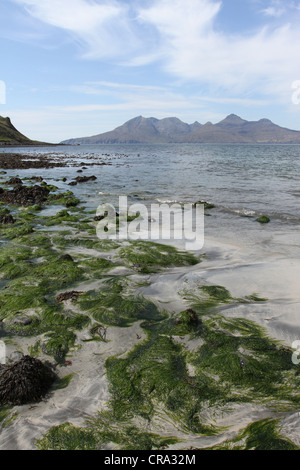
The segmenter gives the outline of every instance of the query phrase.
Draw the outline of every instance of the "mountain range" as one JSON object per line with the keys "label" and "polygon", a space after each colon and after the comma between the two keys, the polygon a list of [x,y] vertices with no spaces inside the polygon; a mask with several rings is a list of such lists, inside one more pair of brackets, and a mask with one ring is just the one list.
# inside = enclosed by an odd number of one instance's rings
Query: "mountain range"
{"label": "mountain range", "polygon": [[[151,117],[147,118],[140,116],[133,118],[122,125],[111,131],[93,136],[65,140],[60,144],[71,145],[86,144],[139,143],[277,143],[300,144],[300,131],[291,130],[279,126],[267,119],[262,119],[258,121],[247,121],[234,114],[231,114],[215,125],[209,122],[203,125],[196,121],[192,124],[188,124],[175,117],[159,119]],[[0,117],[0,147],[25,146],[45,146],[56,145],[32,140],[20,133],[14,126],[9,117]]]}
{"label": "mountain range", "polygon": [[234,114],[231,114],[223,120],[215,124],[208,122],[203,125],[196,121],[192,124],[188,124],[175,117],[164,118],[160,120],[152,117],[148,118],[140,116],[133,118],[122,125],[111,131],[89,137],[76,138],[63,141],[62,143],[74,145],[83,144],[142,143],[300,143],[300,131],[291,130],[279,126],[267,119],[262,119],[258,121],[247,121]]}

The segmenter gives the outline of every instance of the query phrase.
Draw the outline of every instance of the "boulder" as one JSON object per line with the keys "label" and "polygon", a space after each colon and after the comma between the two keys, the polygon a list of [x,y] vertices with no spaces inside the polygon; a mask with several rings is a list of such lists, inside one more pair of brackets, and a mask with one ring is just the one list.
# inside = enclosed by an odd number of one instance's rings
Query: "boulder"
{"label": "boulder", "polygon": [[27,355],[11,365],[2,365],[0,371],[0,404],[17,405],[22,405],[35,402],[39,402],[46,395],[56,378],[56,374],[48,366],[37,359]]}

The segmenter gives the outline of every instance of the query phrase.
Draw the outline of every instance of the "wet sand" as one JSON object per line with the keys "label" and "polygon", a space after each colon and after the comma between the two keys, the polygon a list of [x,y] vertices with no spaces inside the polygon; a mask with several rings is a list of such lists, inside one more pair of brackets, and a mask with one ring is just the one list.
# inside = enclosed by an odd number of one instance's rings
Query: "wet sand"
{"label": "wet sand", "polygon": [[[172,312],[179,312],[187,308],[188,304],[180,293],[185,288],[192,288],[197,285],[220,285],[229,290],[233,297],[242,297],[254,294],[267,298],[267,302],[249,303],[223,306],[221,311],[223,316],[251,319],[265,328],[269,336],[280,341],[290,349],[294,340],[300,340],[300,292],[299,288],[300,266],[299,250],[300,246],[300,236],[295,230],[263,232],[258,224],[249,238],[228,232],[217,235],[207,230],[204,248],[198,254],[206,256],[199,265],[170,268],[158,273],[141,276],[124,267],[116,267],[110,272],[115,275],[124,274],[135,281],[146,280],[149,285],[138,287],[136,291],[152,301],[160,308]],[[88,329],[80,332],[75,347],[67,357],[72,363],[57,370],[60,378],[74,374],[67,388],[53,391],[40,403],[13,408],[14,418],[8,426],[0,428],[0,450],[24,450],[35,449],[35,441],[40,438],[53,426],[68,422],[78,426],[83,426],[87,418],[92,417],[99,411],[107,408],[110,397],[104,361],[113,356],[124,357],[147,336],[138,321],[128,328],[107,327],[107,342],[85,342],[89,337]],[[183,441],[170,447],[178,449],[193,447],[202,448],[223,442],[250,423],[269,417],[280,417],[283,433],[300,446],[300,417],[298,411],[277,413],[262,405],[246,404],[230,405],[231,410],[223,409],[202,411],[205,420],[219,426],[229,427],[228,431],[212,437],[183,433],[163,412],[155,415],[150,424],[141,423],[148,432],[155,432],[161,435],[177,437]],[[8,347],[8,353],[17,350],[27,351],[34,343],[35,338],[16,338]],[[176,340],[190,350],[198,349],[201,340],[191,341],[177,337]],[[80,283],[73,288],[80,290],[99,288],[99,280],[93,283]],[[82,248],[77,253],[89,256],[109,256],[109,254]],[[76,247],[69,253],[76,254]],[[43,359],[50,359],[45,355]]]}
{"label": "wet sand", "polygon": [[[253,320],[267,329],[270,336],[280,340],[290,348],[292,340],[300,339],[300,294],[298,282],[300,275],[300,260],[286,258],[281,254],[271,261],[263,261],[263,255],[257,248],[255,259],[249,256],[249,247],[244,247],[238,244],[224,244],[219,240],[206,239],[204,250],[207,256],[201,264],[192,267],[172,268],[160,273],[147,276],[148,286],[139,288],[137,292],[152,300],[161,308],[171,311],[179,312],[188,306],[178,293],[184,288],[200,284],[225,286],[236,297],[249,295],[255,292],[268,298],[268,302],[263,303],[232,306],[221,310],[223,315],[233,317],[242,317]],[[145,335],[138,322],[127,328],[107,327],[107,343],[81,342],[89,336],[88,330],[81,332],[79,338],[81,349],[73,351],[70,358],[73,364],[59,370],[59,377],[70,374],[74,375],[67,389],[55,391],[41,403],[13,408],[16,415],[15,420],[6,428],[0,430],[0,449],[35,449],[35,441],[52,427],[67,421],[75,425],[82,426],[87,418],[96,414],[99,409],[105,409],[109,400],[108,383],[104,366],[106,359],[112,356],[124,357]],[[176,449],[191,447],[200,448],[217,444],[231,437],[250,422],[279,415],[262,406],[250,404],[240,404],[232,406],[229,414],[227,410],[219,410],[213,415],[210,409],[204,419],[220,426],[229,426],[229,431],[214,437],[197,436],[184,433],[179,429],[174,429],[174,422],[158,414],[147,427],[147,431],[180,438],[183,442],[172,447]],[[281,414],[283,430],[297,445],[300,445],[299,425],[300,421],[299,413],[295,411]],[[185,339],[185,346],[191,350],[199,347],[199,340],[195,344]],[[31,342],[25,339],[18,344],[25,349]],[[137,280],[140,275],[132,274],[133,279]],[[85,286],[79,285],[80,290]]]}

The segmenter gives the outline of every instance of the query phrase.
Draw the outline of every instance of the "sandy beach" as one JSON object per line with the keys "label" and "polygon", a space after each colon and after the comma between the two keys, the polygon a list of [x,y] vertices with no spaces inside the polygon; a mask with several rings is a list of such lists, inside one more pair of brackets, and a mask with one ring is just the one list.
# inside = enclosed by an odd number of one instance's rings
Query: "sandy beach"
{"label": "sandy beach", "polygon": [[[300,260],[287,260],[281,255],[273,262],[261,262],[262,255],[258,252],[256,258],[249,264],[249,249],[239,245],[222,244],[221,240],[206,240],[205,247],[206,259],[199,265],[193,267],[168,269],[166,273],[162,273],[146,276],[150,286],[138,288],[137,292],[154,302],[162,309],[166,309],[171,312],[180,312],[186,308],[186,303],[178,293],[184,288],[201,284],[225,286],[237,298],[257,291],[268,298],[268,302],[258,304],[229,306],[222,310],[222,315],[232,317],[251,319],[265,328],[272,337],[291,347],[292,342],[300,338],[300,327],[299,314],[300,297],[297,279],[300,275]],[[15,418],[9,426],[1,429],[1,450],[34,449],[36,441],[52,427],[69,421],[75,426],[84,426],[86,419],[96,414],[101,409],[105,409],[110,398],[104,362],[111,356],[124,357],[137,344],[145,338],[145,333],[141,327],[140,322],[136,322],[129,328],[108,327],[106,343],[82,343],[83,339],[90,337],[87,330],[82,331],[78,336],[79,351],[75,349],[68,355],[73,364],[59,369],[59,377],[74,374],[67,389],[52,391],[49,397],[37,404],[14,407],[13,412]],[[242,429],[251,422],[278,415],[260,405],[243,404],[230,406],[230,412],[221,410],[215,411],[208,409],[204,419],[220,426],[228,427],[229,431],[215,437],[202,437],[184,433],[179,429],[174,429],[174,422],[165,416],[155,416],[151,424],[146,425],[148,432],[158,433],[165,436],[176,436],[182,443],[170,447],[178,450],[187,447],[201,448],[218,444]],[[296,444],[300,446],[299,423],[299,412],[280,413],[282,429]],[[25,353],[28,346],[32,341],[24,340],[8,345],[8,350],[21,350]],[[190,350],[196,350],[201,344],[201,340],[184,339],[184,347]],[[131,275],[136,280],[141,276]],[[86,289],[96,287],[90,284]],[[115,448],[112,444],[107,448]],[[177,341],[182,342],[178,336]]]}
{"label": "sandy beach", "polygon": [[[17,352],[25,355],[34,353],[38,358],[51,364],[59,379],[40,402],[2,408],[5,414],[0,431],[0,450],[29,450],[49,446],[48,433],[68,423],[75,429],[88,429],[90,420],[101,416],[102,424],[93,425],[93,433],[105,423],[105,416],[111,416],[114,432],[126,432],[126,421],[149,436],[159,436],[160,442],[171,438],[167,448],[178,449],[217,447],[232,441],[252,423],[274,422],[279,419],[281,439],[291,440],[295,446],[300,446],[298,405],[291,388],[292,342],[300,339],[299,294],[300,260],[295,256],[300,244],[300,238],[294,226],[289,231],[268,229],[241,217],[239,232],[216,233],[217,213],[207,219],[204,248],[191,254],[197,261],[183,257],[183,242],[159,240],[162,244],[155,256],[165,252],[166,259],[179,250],[172,262],[163,267],[158,265],[151,269],[132,258],[137,249],[146,249],[127,241],[106,247],[95,237],[95,214],[70,207],[62,214],[61,209],[48,203],[47,209],[37,215],[29,211],[34,231],[8,238],[7,253],[19,240],[34,249],[34,241],[41,243],[36,234],[45,236],[38,250],[39,256],[30,255],[39,269],[52,262],[53,256],[68,254],[76,265],[76,269],[64,287],[47,291],[47,298],[53,298],[68,291],[80,292],[78,301],[66,300],[60,305],[60,312],[67,318],[88,314],[89,322],[81,328],[74,330],[75,340],[69,347],[63,359],[59,361],[46,349],[48,330],[33,334],[10,334],[5,339],[5,330],[10,325],[4,317],[4,337],[9,358]],[[124,384],[119,386],[113,374],[119,363],[134,368],[135,354],[143,356],[153,341],[158,343],[168,341],[164,347],[172,347],[170,354],[184,359],[185,371],[180,383],[187,383],[186,393],[198,400],[199,371],[198,358],[206,346],[207,337],[201,332],[204,325],[212,333],[214,317],[219,326],[215,329],[227,339],[243,337],[243,332],[235,321],[245,320],[263,328],[269,340],[265,355],[275,340],[279,357],[284,354],[286,367],[286,391],[276,397],[282,386],[265,395],[256,390],[251,398],[241,384],[237,386],[232,382],[229,402],[203,400],[196,414],[198,422],[205,426],[202,432],[193,431],[178,408],[175,413],[158,394],[150,403],[153,408],[148,416],[142,412],[134,413],[128,404],[128,418],[118,418],[111,406],[124,407],[124,403],[113,405],[117,395],[122,399]],[[198,327],[189,331],[180,326],[180,315],[192,308],[197,312]],[[130,299],[143,299],[150,302],[153,317],[146,316],[139,318],[139,306],[124,303]],[[256,352],[241,346],[231,355],[243,357],[240,368],[247,367],[247,358],[256,358]],[[221,286],[223,298],[205,297],[201,290],[213,286]],[[125,448],[112,438],[96,444],[96,448],[109,449]],[[111,296],[116,286],[120,294],[115,307],[102,307],[102,290],[114,306],[115,298]],[[207,374],[216,387],[225,386],[216,371],[208,365]],[[94,336],[91,329],[99,320],[106,332],[104,340]],[[42,317],[41,307],[23,309],[23,314]],[[120,317],[120,325],[113,324],[113,315],[120,315],[123,308],[127,313]],[[27,212],[19,208],[12,213],[16,219]],[[7,227],[3,226],[2,237],[12,236]],[[197,293],[198,308],[189,296]],[[99,311],[93,301],[99,295]],[[175,252],[168,251],[167,245],[173,245]],[[157,249],[151,241],[149,251]],[[96,269],[95,260],[103,264]],[[245,393],[243,399],[232,398]],[[14,278],[22,280],[23,272]],[[256,364],[263,364],[261,355]],[[120,311],[116,308],[119,301],[122,306]],[[26,283],[31,282],[30,278],[24,277]],[[106,288],[108,279],[112,288]],[[15,227],[22,228],[23,221]],[[144,366],[147,374],[150,366]],[[59,213],[62,220],[57,224]]]}

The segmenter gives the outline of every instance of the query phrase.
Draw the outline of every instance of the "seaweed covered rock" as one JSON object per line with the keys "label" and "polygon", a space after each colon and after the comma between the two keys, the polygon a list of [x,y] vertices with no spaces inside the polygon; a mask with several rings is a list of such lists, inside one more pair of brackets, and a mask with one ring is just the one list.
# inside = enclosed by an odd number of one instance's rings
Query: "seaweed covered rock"
{"label": "seaweed covered rock", "polygon": [[68,261],[73,262],[74,260],[71,255],[67,254],[63,254],[65,255],[62,255],[57,259],[63,261]]}
{"label": "seaweed covered rock", "polygon": [[15,220],[11,214],[3,213],[5,214],[0,214],[0,225],[4,225],[11,224],[15,223]]}
{"label": "seaweed covered rock", "polygon": [[57,301],[60,302],[70,300],[73,302],[77,300],[83,292],[73,291],[69,291],[71,292],[64,292],[59,294],[56,298]]}
{"label": "seaweed covered rock", "polygon": [[41,182],[43,181],[43,177],[39,176],[31,176],[30,179],[34,181]]}
{"label": "seaweed covered rock", "polygon": [[18,185],[12,190],[4,190],[0,191],[0,201],[10,204],[16,204],[24,206],[30,206],[38,204],[42,204],[45,203],[50,192],[48,188],[37,185],[32,187],[28,187],[20,185]]}
{"label": "seaweed covered rock", "polygon": [[267,216],[263,215],[256,219],[258,223],[259,222],[261,224],[266,224],[270,222],[270,218]]}
{"label": "seaweed covered rock", "polygon": [[193,207],[196,207],[198,205],[204,205],[204,209],[207,210],[215,208],[215,205],[212,203],[208,203],[210,202],[200,200],[193,204]]}
{"label": "seaweed covered rock", "polygon": [[187,331],[188,331],[196,329],[196,328],[202,324],[201,320],[198,317],[196,313],[193,309],[188,309],[182,312],[181,312],[179,316],[176,321],[176,325],[184,326]]}
{"label": "seaweed covered rock", "polygon": [[18,185],[22,185],[23,183],[21,179],[17,177],[13,177],[15,178],[11,178],[7,183],[9,185],[15,186]]}
{"label": "seaweed covered rock", "polygon": [[49,390],[52,384],[56,378],[56,374],[46,365],[39,360],[30,356],[25,356],[20,360],[11,365],[2,365],[0,371],[0,404],[21,405],[40,401],[46,394]]}
{"label": "seaweed covered rock", "polygon": [[86,176],[78,177],[74,180],[78,183],[82,183],[90,181],[94,181],[97,180],[97,177],[93,175],[91,176]]}

